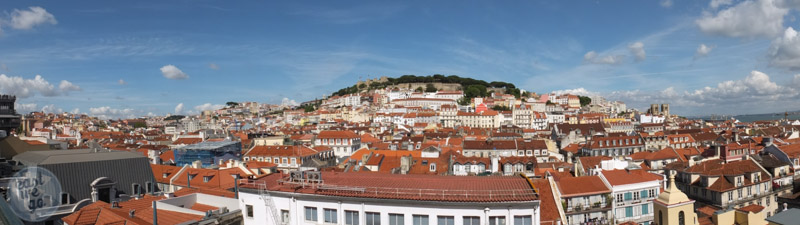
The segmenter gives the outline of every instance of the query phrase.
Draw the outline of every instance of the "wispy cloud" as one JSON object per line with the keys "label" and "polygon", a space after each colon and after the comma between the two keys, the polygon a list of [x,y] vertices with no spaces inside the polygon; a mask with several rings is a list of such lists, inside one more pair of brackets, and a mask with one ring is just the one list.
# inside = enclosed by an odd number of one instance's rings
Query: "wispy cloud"
{"label": "wispy cloud", "polygon": [[291,12],[290,15],[312,18],[319,20],[321,22],[339,24],[354,24],[372,21],[376,21],[386,19],[399,13],[406,9],[406,6],[398,3],[400,2],[390,2],[392,3],[374,4],[360,4],[357,6],[346,8],[333,8],[311,7],[305,7],[304,9]]}

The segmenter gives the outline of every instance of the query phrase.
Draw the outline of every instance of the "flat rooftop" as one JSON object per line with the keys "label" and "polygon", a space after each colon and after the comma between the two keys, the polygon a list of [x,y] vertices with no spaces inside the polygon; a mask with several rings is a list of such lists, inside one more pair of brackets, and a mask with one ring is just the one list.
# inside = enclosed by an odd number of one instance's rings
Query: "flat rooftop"
{"label": "flat rooftop", "polygon": [[211,150],[239,143],[238,141],[230,141],[226,140],[224,141],[215,141],[211,142],[207,141],[181,147],[178,149],[189,150]]}
{"label": "flat rooftop", "polygon": [[249,181],[240,187],[247,189],[258,189],[260,185],[270,191],[348,197],[388,199],[433,201],[456,202],[528,202],[538,200],[538,196],[532,184],[523,176],[456,176],[422,175],[381,174],[365,173],[321,172],[322,184],[312,185],[289,182],[289,176],[281,174],[272,174],[256,180]]}

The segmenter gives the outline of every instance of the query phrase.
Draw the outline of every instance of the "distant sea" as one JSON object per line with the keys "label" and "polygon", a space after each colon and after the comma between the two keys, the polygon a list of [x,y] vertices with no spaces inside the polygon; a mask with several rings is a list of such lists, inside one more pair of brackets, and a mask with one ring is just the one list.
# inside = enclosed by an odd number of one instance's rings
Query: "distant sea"
{"label": "distant sea", "polygon": [[[763,114],[743,115],[733,116],[733,118],[743,122],[748,122],[768,120],[779,120],[784,118],[784,114],[782,113],[776,113],[772,114]],[[800,114],[796,114],[796,111],[795,114],[789,114],[788,117],[789,120],[800,120]],[[708,120],[712,118],[710,116],[706,116],[704,117],[696,117],[691,119],[703,119]]]}

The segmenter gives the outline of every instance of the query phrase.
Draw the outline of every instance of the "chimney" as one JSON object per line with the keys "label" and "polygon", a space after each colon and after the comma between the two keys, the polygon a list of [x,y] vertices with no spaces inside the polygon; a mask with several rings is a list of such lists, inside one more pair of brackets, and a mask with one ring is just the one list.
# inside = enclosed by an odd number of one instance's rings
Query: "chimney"
{"label": "chimney", "polygon": [[133,209],[129,211],[129,216],[130,218],[134,218],[135,216],[135,209]]}
{"label": "chimney", "polygon": [[494,173],[498,172],[499,170],[499,156],[494,155],[492,156],[491,157],[491,172]]}

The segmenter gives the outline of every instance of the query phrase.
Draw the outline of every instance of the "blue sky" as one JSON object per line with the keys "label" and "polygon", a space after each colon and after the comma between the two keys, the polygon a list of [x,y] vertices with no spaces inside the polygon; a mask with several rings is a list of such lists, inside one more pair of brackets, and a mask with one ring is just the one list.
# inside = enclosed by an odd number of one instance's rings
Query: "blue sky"
{"label": "blue sky", "polygon": [[81,1],[81,5],[66,1],[11,1],[0,1],[0,75],[0,92],[19,95],[19,110],[73,111],[111,118],[151,114],[192,113],[231,101],[255,101],[276,104],[311,100],[363,79],[385,76],[444,74],[511,82],[526,90],[541,93],[556,91],[603,96],[640,108],[651,103],[671,103],[674,112],[689,115],[756,113],[795,110],[800,88],[800,40],[790,27],[799,27],[796,18],[799,4],[791,0],[637,1],[528,1],[512,2],[462,1],[324,1],[311,3],[244,1]]}

